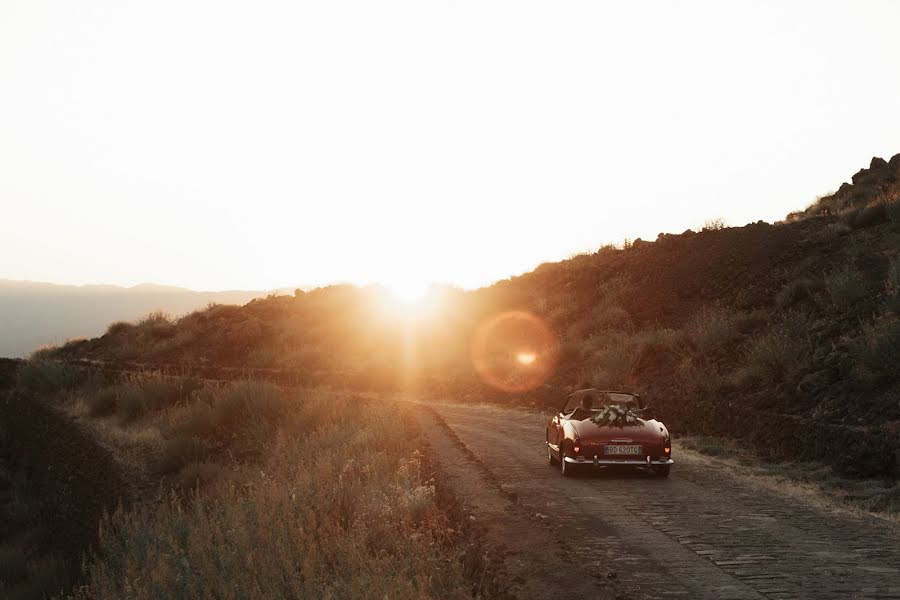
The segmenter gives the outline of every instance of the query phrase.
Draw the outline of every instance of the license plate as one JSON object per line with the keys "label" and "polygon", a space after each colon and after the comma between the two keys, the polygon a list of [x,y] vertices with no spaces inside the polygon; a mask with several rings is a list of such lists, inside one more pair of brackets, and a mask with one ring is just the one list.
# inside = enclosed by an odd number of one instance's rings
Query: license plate
{"label": "license plate", "polygon": [[605,453],[608,455],[641,455],[641,445],[609,445],[605,447]]}

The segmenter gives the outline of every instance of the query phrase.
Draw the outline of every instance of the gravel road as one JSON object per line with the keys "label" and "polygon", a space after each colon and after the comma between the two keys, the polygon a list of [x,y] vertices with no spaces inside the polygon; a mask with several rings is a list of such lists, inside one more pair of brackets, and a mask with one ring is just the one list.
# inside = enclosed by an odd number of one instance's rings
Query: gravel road
{"label": "gravel road", "polygon": [[546,598],[831,599],[900,598],[900,528],[885,521],[812,505],[762,489],[704,460],[677,460],[669,479],[629,475],[586,474],[564,480],[557,467],[548,466],[544,443],[545,416],[495,407],[430,402],[417,412],[450,485],[466,503],[474,521],[480,524],[489,543],[503,556],[505,568],[515,584],[514,593],[523,598]]}

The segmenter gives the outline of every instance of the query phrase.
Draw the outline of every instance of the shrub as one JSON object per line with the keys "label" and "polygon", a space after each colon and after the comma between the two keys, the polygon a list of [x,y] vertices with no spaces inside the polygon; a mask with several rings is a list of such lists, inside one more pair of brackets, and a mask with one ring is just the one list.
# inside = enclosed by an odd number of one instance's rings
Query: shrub
{"label": "shrub", "polygon": [[140,327],[166,326],[172,324],[174,318],[168,313],[161,310],[157,310],[149,313],[144,317],[138,321],[137,325]]}
{"label": "shrub", "polygon": [[214,420],[217,427],[229,432],[234,432],[240,429],[261,427],[271,431],[282,417],[287,405],[280,389],[272,384],[249,381],[238,381],[227,386],[218,393],[212,405]]}
{"label": "shrub", "polygon": [[741,336],[742,313],[721,305],[705,306],[695,313],[686,326],[685,333],[689,341],[699,354],[704,355],[713,354],[732,343]]}
{"label": "shrub", "polygon": [[20,582],[5,589],[0,588],[5,598],[12,600],[23,600],[37,598],[51,598],[60,597],[63,591],[71,585],[71,576],[65,562],[53,556],[31,560],[26,563],[26,573]]}
{"label": "shrub", "polygon": [[223,467],[217,463],[207,462],[191,462],[185,465],[180,471],[178,475],[178,486],[184,491],[189,491],[199,487],[204,487],[221,479],[223,471]]}
{"label": "shrub", "polygon": [[887,221],[888,215],[885,204],[881,202],[867,206],[865,206],[845,212],[841,217],[841,221],[853,229],[860,229],[875,225]]}
{"label": "shrub", "polygon": [[611,305],[603,304],[596,307],[591,314],[591,321],[595,330],[619,329],[629,326],[631,318],[628,312],[620,306],[616,305]]}
{"label": "shrub", "polygon": [[823,289],[824,285],[822,281],[808,278],[800,278],[785,285],[779,292],[776,297],[776,304],[780,309],[788,308],[802,301],[812,297],[817,292]]}
{"label": "shrub", "polygon": [[782,380],[787,376],[800,370],[808,360],[810,344],[808,319],[801,313],[794,312],[788,314],[782,323],[773,327],[752,340],[747,351],[747,368],[756,370],[759,375],[773,383]]}
{"label": "shrub", "polygon": [[184,378],[166,377],[155,373],[139,383],[145,400],[146,409],[150,411],[156,411],[176,404],[189,398],[192,392],[202,387],[202,382],[192,378]]}
{"label": "shrub", "polygon": [[850,307],[862,298],[865,294],[865,289],[862,281],[857,272],[848,268],[832,273],[825,278],[824,286],[831,303],[838,308],[845,309]]}
{"label": "shrub", "polygon": [[725,229],[728,227],[726,221],[720,217],[716,217],[705,221],[702,231],[716,231]]}
{"label": "shrub", "polygon": [[91,416],[98,417],[111,415],[116,412],[117,402],[117,388],[113,386],[103,388],[85,396],[85,402],[88,408],[88,412]]}
{"label": "shrub", "polygon": [[632,384],[633,375],[641,359],[641,350],[636,347],[608,347],[602,350],[593,357],[594,367],[588,369],[584,376],[594,387],[609,388],[620,388]]}
{"label": "shrub", "polygon": [[85,380],[85,374],[81,369],[57,362],[38,359],[33,359],[26,362],[18,371],[18,386],[26,390],[39,393],[50,393],[74,390]]}
{"label": "shrub", "polygon": [[116,321],[108,326],[106,334],[110,336],[118,336],[123,335],[129,332],[134,329],[134,325],[131,323],[123,321]]}
{"label": "shrub", "polygon": [[900,198],[890,201],[885,203],[885,210],[887,217],[890,221],[895,223],[900,222]]}
{"label": "shrub", "polygon": [[[710,363],[696,363],[690,359],[686,359],[679,367],[675,376],[675,385],[679,396],[687,399],[691,402],[718,394],[727,381],[715,366]],[[689,408],[694,411],[694,406]]]}
{"label": "shrub", "polygon": [[887,303],[887,308],[894,313],[900,315],[900,258],[895,257],[890,260],[887,278],[885,283],[885,287],[888,294]]}
{"label": "shrub", "polygon": [[156,472],[163,474],[168,474],[176,472],[183,468],[187,463],[204,461],[212,452],[211,444],[198,437],[191,437],[184,435],[177,435],[165,441],[156,466]]}
{"label": "shrub", "polygon": [[147,412],[148,408],[145,396],[142,389],[137,384],[131,383],[116,386],[116,413],[122,423],[129,423],[134,421],[143,416]]}
{"label": "shrub", "polygon": [[864,328],[863,336],[856,346],[856,353],[863,365],[880,375],[895,377],[900,373],[900,321],[895,318],[885,318],[878,322],[869,325]]}

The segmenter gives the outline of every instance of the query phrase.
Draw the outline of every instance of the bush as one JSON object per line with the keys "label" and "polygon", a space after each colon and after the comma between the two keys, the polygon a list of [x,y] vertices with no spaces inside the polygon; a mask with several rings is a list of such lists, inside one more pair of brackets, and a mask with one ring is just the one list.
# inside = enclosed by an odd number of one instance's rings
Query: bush
{"label": "bush", "polygon": [[702,231],[716,231],[725,229],[728,227],[726,221],[720,217],[716,217],[705,221]]}
{"label": "bush", "polygon": [[143,390],[137,385],[132,383],[117,385],[116,392],[116,413],[122,423],[129,423],[138,419],[146,414],[148,407]]}
{"label": "bush", "polygon": [[788,283],[779,292],[776,297],[776,304],[780,309],[788,308],[806,299],[813,297],[815,293],[822,290],[824,286],[823,281],[807,278],[801,278]]}
{"label": "bush", "polygon": [[147,410],[152,411],[157,411],[187,400],[193,392],[202,388],[203,383],[193,378],[184,378],[168,377],[156,374],[138,382],[143,393]]}
{"label": "bush", "polygon": [[824,286],[831,303],[836,307],[842,309],[848,308],[864,297],[865,293],[865,288],[861,279],[858,273],[846,267],[845,269],[832,273],[825,278]]}
{"label": "bush", "polygon": [[900,199],[896,199],[885,203],[885,210],[887,217],[890,221],[895,223],[900,222]]}
{"label": "bush", "polygon": [[176,436],[166,440],[155,469],[157,473],[166,474],[177,472],[190,462],[200,462],[206,460],[212,452],[213,447],[210,443],[198,437],[189,437],[185,435],[174,435]]}
{"label": "bush", "polygon": [[747,351],[747,373],[753,372],[773,383],[784,380],[788,376],[801,370],[808,360],[810,347],[808,319],[801,313],[794,312],[787,315],[781,324],[773,327],[752,340]]}
{"label": "bush", "polygon": [[607,347],[595,354],[593,358],[594,366],[581,375],[590,382],[592,386],[611,389],[622,388],[633,384],[633,377],[641,358],[642,353],[640,348],[635,345],[631,345],[623,347]]}
{"label": "bush", "polygon": [[221,479],[223,472],[223,467],[215,462],[191,462],[185,465],[178,474],[178,486],[184,491],[189,491],[199,487],[204,487]]}
{"label": "bush", "polygon": [[0,587],[3,597],[12,600],[27,600],[35,598],[56,598],[67,588],[71,585],[71,576],[65,562],[52,556],[31,560],[26,563],[26,572],[23,579],[16,584],[8,587]]}
{"label": "bush", "polygon": [[845,212],[841,217],[841,221],[853,229],[859,229],[869,227],[886,221],[889,216],[884,203],[878,203]]}
{"label": "bush", "polygon": [[631,318],[628,312],[620,306],[603,304],[595,308],[591,314],[591,319],[594,330],[620,329],[625,328],[630,324]]}
{"label": "bush", "polygon": [[885,285],[886,290],[888,294],[887,303],[887,308],[895,314],[900,315],[900,258],[895,257],[890,260],[887,278]]}
{"label": "bush", "polygon": [[217,393],[212,404],[214,421],[217,428],[232,433],[242,430],[260,428],[267,432],[272,431],[282,417],[287,407],[283,394],[279,388],[272,384],[249,381],[239,381],[230,384]]}
{"label": "bush", "polygon": [[118,321],[113,323],[108,326],[106,334],[110,336],[117,336],[125,334],[134,329],[134,325],[131,323],[123,321]]}
{"label": "bush", "polygon": [[167,326],[173,324],[173,317],[167,312],[161,310],[157,310],[149,313],[144,317],[138,321],[137,326],[142,327],[146,327]]}
{"label": "bush", "polygon": [[26,362],[18,371],[18,386],[26,390],[39,393],[51,393],[75,390],[85,381],[85,374],[83,370],[62,363],[45,360],[33,359]]}
{"label": "bush", "polygon": [[688,340],[700,355],[707,355],[715,353],[731,344],[740,337],[742,332],[743,314],[735,310],[719,305],[702,307],[690,320],[685,328],[685,334]]}
{"label": "bush", "polygon": [[85,402],[88,408],[88,412],[90,416],[98,417],[109,416],[116,412],[117,402],[117,388],[113,386],[100,389],[92,394],[85,395]]}
{"label": "bush", "polygon": [[880,375],[895,377],[900,373],[900,321],[895,318],[886,318],[865,327],[862,338],[856,347],[856,354],[863,365]]}

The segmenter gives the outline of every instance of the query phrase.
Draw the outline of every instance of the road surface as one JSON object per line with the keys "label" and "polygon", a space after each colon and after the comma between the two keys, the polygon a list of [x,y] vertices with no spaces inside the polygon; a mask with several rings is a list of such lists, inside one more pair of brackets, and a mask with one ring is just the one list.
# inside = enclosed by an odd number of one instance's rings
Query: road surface
{"label": "road surface", "polygon": [[677,449],[670,479],[642,476],[589,474],[567,479],[548,463],[544,443],[545,416],[523,411],[484,406],[443,403],[418,404],[417,413],[449,485],[469,508],[470,517],[499,555],[514,585],[513,593],[522,598],[565,598],[804,599],[900,598],[900,527],[879,519],[810,505],[754,486],[704,460],[679,460]]}

